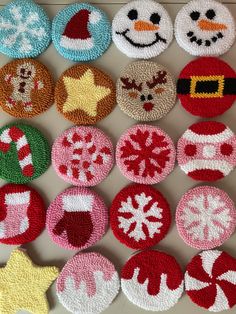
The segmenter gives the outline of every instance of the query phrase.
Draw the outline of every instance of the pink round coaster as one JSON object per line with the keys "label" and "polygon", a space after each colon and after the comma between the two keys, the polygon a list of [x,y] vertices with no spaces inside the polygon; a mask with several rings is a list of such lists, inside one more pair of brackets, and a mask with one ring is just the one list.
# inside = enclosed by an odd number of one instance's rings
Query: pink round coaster
{"label": "pink round coaster", "polygon": [[79,186],[93,186],[99,183],[107,177],[114,163],[113,148],[111,141],[102,131],[94,127],[79,127],[75,126],[67,130],[58,137],[55,141],[52,148],[52,164],[55,170],[60,177],[67,182]]}
{"label": "pink round coaster", "polygon": [[46,224],[48,232],[53,241],[63,248],[74,250],[81,250],[91,246],[101,239],[105,233],[108,221],[108,211],[104,202],[98,194],[84,187],[74,187],[66,190],[57,196],[53,202],[52,202],[47,211],[47,219]]}
{"label": "pink round coaster", "polygon": [[236,212],[234,203],[226,193],[218,188],[207,186],[201,186],[189,190],[181,199],[177,207],[176,214],[176,223],[179,234],[185,242],[193,248],[202,249],[211,249],[221,245],[230,238],[234,231],[236,226]]}
{"label": "pink round coaster", "polygon": [[134,182],[144,184],[154,184],[158,183],[166,178],[174,168],[176,154],[175,147],[170,137],[160,128],[153,126],[139,124],[130,128],[122,135],[117,144],[116,153],[116,161],[120,170],[125,177]]}

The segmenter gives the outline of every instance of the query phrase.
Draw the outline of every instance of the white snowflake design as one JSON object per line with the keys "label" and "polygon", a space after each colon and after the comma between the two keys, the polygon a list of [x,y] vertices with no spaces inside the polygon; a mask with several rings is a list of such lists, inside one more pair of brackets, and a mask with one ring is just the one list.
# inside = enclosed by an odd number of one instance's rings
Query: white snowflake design
{"label": "white snowflake design", "polygon": [[147,205],[151,202],[152,198],[151,196],[146,196],[144,192],[139,195],[137,193],[134,198],[138,205],[137,209],[133,205],[132,198],[130,197],[127,198],[127,201],[121,202],[121,206],[117,212],[124,213],[128,213],[132,215],[130,218],[118,217],[119,223],[119,228],[123,230],[130,238],[134,238],[137,242],[141,240],[146,240],[147,236],[143,230],[143,226],[145,225],[148,231],[150,238],[154,238],[154,235],[160,233],[160,228],[162,227],[163,223],[159,221],[154,221],[162,219],[162,213],[163,209],[158,207],[158,203],[156,202],[153,203],[148,210],[144,210]]}

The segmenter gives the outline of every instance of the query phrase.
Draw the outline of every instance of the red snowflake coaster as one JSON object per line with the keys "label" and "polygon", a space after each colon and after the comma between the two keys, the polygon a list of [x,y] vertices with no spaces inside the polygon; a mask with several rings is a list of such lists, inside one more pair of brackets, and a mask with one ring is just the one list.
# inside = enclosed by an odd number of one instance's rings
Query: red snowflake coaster
{"label": "red snowflake coaster", "polygon": [[176,154],[174,145],[171,139],[164,131],[157,127],[146,125],[135,125],[126,131],[121,137],[118,142],[116,150],[116,158],[117,164],[123,175],[133,182],[144,184],[155,184],[165,179],[174,168]]}
{"label": "red snowflake coaster", "polygon": [[117,239],[129,247],[135,249],[144,249],[155,245],[165,237],[169,229],[171,221],[171,214],[169,205],[161,193],[157,190],[150,186],[136,184],[124,188],[118,193],[112,203],[110,211],[110,221],[113,232]]}
{"label": "red snowflake coaster", "polygon": [[186,292],[194,303],[213,312],[220,312],[224,310],[228,310],[236,304],[236,259],[225,252],[215,250],[210,251],[204,251],[198,255],[195,256],[187,266],[187,269],[185,275],[185,284]]}
{"label": "red snowflake coaster", "polygon": [[184,285],[183,274],[180,267],[174,257],[159,251],[149,250],[137,254],[131,257],[122,269],[121,276],[121,284],[122,290],[128,299],[134,304],[143,309],[151,311],[164,311],[169,309],[177,303],[183,293]]}

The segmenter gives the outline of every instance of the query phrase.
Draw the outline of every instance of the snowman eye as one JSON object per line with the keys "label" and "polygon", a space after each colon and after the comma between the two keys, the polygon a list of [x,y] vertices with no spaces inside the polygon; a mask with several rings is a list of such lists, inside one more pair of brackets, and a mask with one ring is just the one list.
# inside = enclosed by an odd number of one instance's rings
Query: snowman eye
{"label": "snowman eye", "polygon": [[197,21],[199,19],[200,15],[201,14],[197,11],[193,11],[190,15],[191,19],[195,21]]}
{"label": "snowman eye", "polygon": [[128,14],[128,18],[131,20],[136,20],[138,18],[138,14],[137,10],[133,9],[129,11]]}
{"label": "snowman eye", "polygon": [[150,21],[154,24],[159,24],[160,22],[161,17],[160,16],[158,13],[153,13],[150,18]]}
{"label": "snowman eye", "polygon": [[212,9],[208,10],[206,13],[206,17],[211,20],[214,19],[214,18],[216,15],[215,11]]}

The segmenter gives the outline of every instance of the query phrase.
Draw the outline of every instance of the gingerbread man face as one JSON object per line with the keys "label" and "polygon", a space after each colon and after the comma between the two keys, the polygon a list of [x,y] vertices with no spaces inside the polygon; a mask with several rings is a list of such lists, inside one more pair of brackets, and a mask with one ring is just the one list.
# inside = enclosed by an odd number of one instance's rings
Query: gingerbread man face
{"label": "gingerbread man face", "polygon": [[36,70],[33,64],[28,62],[27,63],[23,63],[23,64],[18,66],[16,72],[20,79],[27,80],[32,79],[34,78],[36,74]]}

